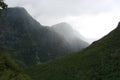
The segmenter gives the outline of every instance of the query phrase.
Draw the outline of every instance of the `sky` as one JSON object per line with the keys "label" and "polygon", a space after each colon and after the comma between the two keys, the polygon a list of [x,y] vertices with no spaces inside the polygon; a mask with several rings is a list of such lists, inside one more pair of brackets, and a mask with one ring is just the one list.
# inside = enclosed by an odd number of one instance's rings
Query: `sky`
{"label": "sky", "polygon": [[66,22],[68,23],[82,35],[86,38],[93,40],[96,40],[102,37],[107,34],[112,30],[117,27],[117,25],[120,20],[120,0],[5,0],[9,7],[24,7],[36,20],[40,22],[40,24],[49,26],[62,22]]}

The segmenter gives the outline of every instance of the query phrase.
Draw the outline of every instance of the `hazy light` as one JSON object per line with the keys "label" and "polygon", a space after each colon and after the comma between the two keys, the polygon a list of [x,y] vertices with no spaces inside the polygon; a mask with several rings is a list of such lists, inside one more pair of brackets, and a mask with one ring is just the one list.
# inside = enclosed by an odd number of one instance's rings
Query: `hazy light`
{"label": "hazy light", "polygon": [[29,13],[36,19],[37,19],[41,24],[50,26],[61,22],[67,22],[72,25],[74,29],[78,30],[84,37],[92,39],[98,39],[105,35],[115,28],[120,20],[120,0],[13,0],[6,0],[6,1],[10,7],[19,6],[26,8]]}
{"label": "hazy light", "polygon": [[117,27],[118,21],[119,23],[120,18],[118,14],[103,13],[95,15],[83,15],[75,17],[73,17],[71,16],[66,18],[66,22],[70,23],[73,27],[77,30],[84,36],[87,38],[93,38],[98,39],[102,37],[108,33],[116,27]]}

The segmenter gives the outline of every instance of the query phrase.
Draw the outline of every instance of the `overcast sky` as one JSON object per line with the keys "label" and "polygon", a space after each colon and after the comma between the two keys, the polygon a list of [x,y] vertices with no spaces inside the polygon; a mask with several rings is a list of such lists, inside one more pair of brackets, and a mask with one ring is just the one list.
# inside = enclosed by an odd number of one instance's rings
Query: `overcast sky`
{"label": "overcast sky", "polygon": [[89,38],[98,39],[105,35],[116,27],[118,22],[120,21],[120,0],[6,0],[6,3],[8,3],[9,7],[14,7],[18,6],[26,8],[29,13],[42,24],[45,25],[51,26],[51,25],[62,22],[66,22],[72,25],[73,27],[74,28],[80,32],[84,37]]}

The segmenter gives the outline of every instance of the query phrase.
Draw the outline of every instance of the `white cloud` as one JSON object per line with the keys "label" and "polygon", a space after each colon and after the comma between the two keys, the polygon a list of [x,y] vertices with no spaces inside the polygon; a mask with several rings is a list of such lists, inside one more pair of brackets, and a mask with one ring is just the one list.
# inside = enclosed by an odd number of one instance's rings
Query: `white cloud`
{"label": "white cloud", "polygon": [[13,7],[14,6],[21,6],[26,8],[28,12],[42,24],[47,25],[52,25],[57,23],[62,22],[64,21],[69,23],[83,35],[88,38],[99,38],[103,36],[116,27],[117,24],[120,19],[119,17],[120,15],[120,0],[13,0],[6,0],[9,6]]}
{"label": "white cloud", "polygon": [[116,27],[117,27],[117,23],[118,23],[120,19],[119,15],[120,16],[119,14],[104,13],[99,13],[101,14],[93,15],[83,15],[75,17],[70,17],[66,18],[66,22],[71,23],[71,25],[83,35],[88,38],[95,38],[97,39],[102,37],[106,34],[108,33]]}
{"label": "white cloud", "polygon": [[[29,8],[34,10],[37,14],[39,13],[40,15],[44,15],[55,16],[53,15],[61,16],[72,15],[72,16],[76,15],[85,14],[95,14],[101,12],[105,12],[113,10],[113,11],[117,9],[118,11],[119,9],[118,10],[119,6],[119,5],[117,0],[14,0],[14,3],[13,0],[6,0],[6,1],[9,5],[10,6],[22,6],[28,9],[29,9]],[[31,13],[35,13],[33,12],[29,10],[27,10]]]}

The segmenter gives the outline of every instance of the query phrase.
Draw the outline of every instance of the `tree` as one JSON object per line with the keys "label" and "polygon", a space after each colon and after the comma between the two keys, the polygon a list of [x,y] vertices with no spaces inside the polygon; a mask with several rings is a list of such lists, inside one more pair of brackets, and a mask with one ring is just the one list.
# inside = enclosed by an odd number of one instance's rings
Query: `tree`
{"label": "tree", "polygon": [[0,6],[1,10],[7,9],[8,7],[8,5],[3,1],[5,0],[0,0]]}

